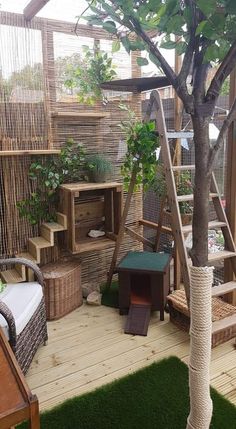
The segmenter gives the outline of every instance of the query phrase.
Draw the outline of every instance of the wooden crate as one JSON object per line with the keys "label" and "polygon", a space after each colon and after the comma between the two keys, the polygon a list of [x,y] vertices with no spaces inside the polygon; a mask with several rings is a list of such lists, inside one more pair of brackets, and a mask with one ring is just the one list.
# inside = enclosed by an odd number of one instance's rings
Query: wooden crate
{"label": "wooden crate", "polygon": [[[73,254],[77,254],[92,251],[102,250],[111,247],[119,230],[122,208],[122,184],[117,182],[95,183],[84,183],[67,184],[61,185],[60,190],[60,211],[67,216],[68,224],[68,228],[65,234],[65,244],[67,249]],[[88,236],[88,232],[92,229],[97,230],[101,229],[105,232],[104,236],[97,238],[92,238]]]}
{"label": "wooden crate", "polygon": [[78,260],[71,259],[66,261],[58,261],[55,263],[51,263],[46,265],[41,268],[45,282],[44,294],[45,298],[47,320],[55,320],[64,316],[82,305],[83,301],[82,295],[81,278],[81,266]]}

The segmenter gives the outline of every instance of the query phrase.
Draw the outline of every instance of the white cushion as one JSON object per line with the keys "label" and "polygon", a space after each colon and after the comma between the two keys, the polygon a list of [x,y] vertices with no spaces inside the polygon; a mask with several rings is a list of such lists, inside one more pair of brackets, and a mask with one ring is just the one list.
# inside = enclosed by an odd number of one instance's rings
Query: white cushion
{"label": "white cushion", "polygon": [[[23,330],[30,319],[36,310],[43,296],[42,288],[40,284],[36,282],[27,282],[29,283],[8,284],[2,293],[0,293],[0,299],[8,306],[12,313],[15,320],[16,328],[16,334],[19,335]],[[0,313],[0,324],[7,338],[9,339],[9,330],[7,322],[4,317]]]}

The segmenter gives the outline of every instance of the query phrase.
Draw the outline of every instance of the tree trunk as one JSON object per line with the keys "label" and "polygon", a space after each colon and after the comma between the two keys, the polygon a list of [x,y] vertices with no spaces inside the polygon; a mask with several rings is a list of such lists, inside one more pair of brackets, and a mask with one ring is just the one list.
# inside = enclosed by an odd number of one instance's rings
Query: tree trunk
{"label": "tree trunk", "polygon": [[207,167],[209,152],[209,119],[204,119],[192,117],[194,133],[195,159],[195,167],[194,200],[193,223],[193,246],[190,255],[194,266],[202,266],[206,265],[208,258],[208,224],[209,202],[209,195],[211,179],[211,176],[208,171],[208,165]]}
{"label": "tree trunk", "polygon": [[212,267],[206,267],[208,256],[208,228],[209,196],[211,177],[207,167],[209,151],[209,118],[205,119],[193,117],[194,138],[195,148],[195,163],[196,167],[195,172],[194,195],[193,230],[193,246],[191,252],[191,257],[193,265],[190,270],[190,312],[191,316],[190,339],[189,385],[190,389],[190,412],[187,423],[186,429],[209,429],[212,413],[212,402],[210,396],[210,375],[211,343],[211,321],[212,317],[211,300],[211,291],[213,276],[213,271]]}

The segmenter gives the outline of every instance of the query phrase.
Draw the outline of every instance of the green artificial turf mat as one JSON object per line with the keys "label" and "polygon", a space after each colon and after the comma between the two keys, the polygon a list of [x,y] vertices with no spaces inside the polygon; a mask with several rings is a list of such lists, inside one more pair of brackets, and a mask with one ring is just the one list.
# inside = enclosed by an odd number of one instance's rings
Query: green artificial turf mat
{"label": "green artificial turf mat", "polygon": [[103,290],[102,294],[102,298],[101,302],[103,306],[104,305],[110,307],[117,308],[119,307],[118,298],[118,287],[119,289],[118,281],[113,281],[110,288],[108,289],[104,289],[104,291],[102,286],[101,289],[102,290]]}
{"label": "green artificial turf mat", "polygon": [[[69,400],[52,410],[41,415],[41,429],[185,429],[187,416],[189,411],[188,378],[187,366],[174,356],[154,364],[133,374],[107,385],[92,392]],[[211,429],[236,429],[236,408],[214,390],[211,390],[214,407]],[[17,428],[26,429],[27,425],[23,424]]]}

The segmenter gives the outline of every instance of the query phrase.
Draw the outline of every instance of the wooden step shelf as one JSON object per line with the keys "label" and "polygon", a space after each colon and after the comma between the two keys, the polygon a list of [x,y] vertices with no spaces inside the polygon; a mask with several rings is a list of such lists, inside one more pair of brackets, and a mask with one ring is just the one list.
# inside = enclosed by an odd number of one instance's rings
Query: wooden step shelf
{"label": "wooden step shelf", "polygon": [[236,291],[236,281],[232,281],[216,286],[215,285],[212,289],[212,297],[222,296],[227,294],[229,293],[233,293],[231,292]]}
{"label": "wooden step shelf", "polygon": [[[87,252],[92,252],[109,248],[114,246],[115,237],[118,232],[120,223],[122,206],[122,184],[117,182],[95,183],[82,182],[73,184],[65,184],[60,186],[60,212],[64,214],[68,221],[68,227],[65,236],[67,249],[73,254],[79,254]],[[89,237],[88,234],[91,229],[98,230],[102,229],[105,233],[105,236],[94,238]]]}
{"label": "wooden step shelf", "polygon": [[0,149],[0,156],[15,156],[40,155],[50,155],[54,154],[55,155],[60,154],[61,151],[56,149],[48,149],[42,150],[44,149],[39,150],[35,150],[34,149],[30,150],[5,150],[1,151]]}
{"label": "wooden step shelf", "polygon": [[74,111],[55,111],[51,113],[52,117],[63,118],[68,118],[72,117],[77,118],[89,118],[100,119],[108,117],[110,117],[110,113],[108,112],[93,112],[87,111],[89,112],[80,111],[82,112]]}

